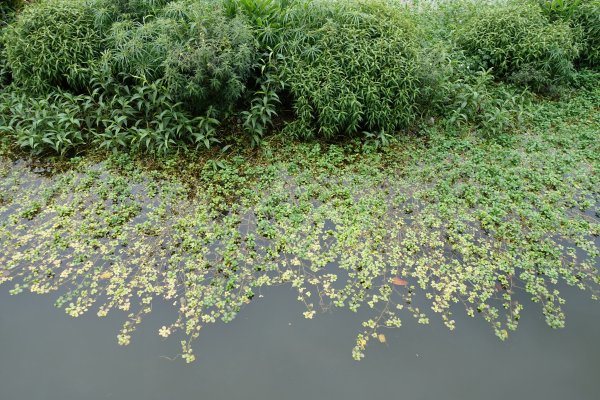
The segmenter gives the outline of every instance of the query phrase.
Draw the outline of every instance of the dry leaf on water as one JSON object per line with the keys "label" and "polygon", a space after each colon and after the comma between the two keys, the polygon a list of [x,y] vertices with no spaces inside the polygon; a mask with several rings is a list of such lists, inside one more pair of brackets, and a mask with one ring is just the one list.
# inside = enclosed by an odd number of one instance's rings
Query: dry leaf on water
{"label": "dry leaf on water", "polygon": [[400,286],[405,286],[409,283],[407,281],[399,277],[395,277],[392,279],[392,283],[395,285]]}

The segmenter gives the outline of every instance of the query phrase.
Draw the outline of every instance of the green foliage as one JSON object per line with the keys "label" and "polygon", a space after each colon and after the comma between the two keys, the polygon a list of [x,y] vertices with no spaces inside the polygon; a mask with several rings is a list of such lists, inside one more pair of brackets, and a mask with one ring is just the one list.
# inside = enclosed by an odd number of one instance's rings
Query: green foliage
{"label": "green foliage", "polygon": [[577,7],[572,16],[571,20],[574,27],[579,33],[582,43],[579,60],[582,64],[596,68],[600,67],[600,1],[596,0],[592,0],[584,2]]}
{"label": "green foliage", "polygon": [[[356,312],[363,320],[352,355],[356,359],[364,358],[368,342],[376,341],[384,330],[401,327],[409,317],[424,324],[438,317],[449,329],[455,329],[458,312],[487,321],[495,334],[504,341],[518,327],[525,308],[537,311],[552,328],[565,326],[564,298],[579,289],[596,299],[600,291],[599,261],[600,197],[600,80],[591,89],[566,94],[559,101],[533,96],[528,123],[516,127],[511,141],[484,140],[467,125],[457,134],[448,135],[445,121],[437,121],[427,128],[428,141],[403,136],[380,151],[356,154],[360,144],[289,143],[283,146],[275,141],[264,141],[262,150],[170,157],[150,170],[146,158],[138,161],[124,154],[76,159],[50,165],[51,176],[41,177],[25,163],[0,157],[0,283],[13,293],[61,294],[56,304],[73,317],[95,312],[100,318],[112,313],[126,318],[117,338],[120,345],[127,345],[138,326],[159,301],[176,305],[158,332],[162,337],[183,336],[181,357],[188,362],[194,359],[191,342],[214,323],[229,322],[259,293],[270,294],[264,287],[285,285],[306,309],[304,316],[312,319],[317,312],[335,307]],[[467,93],[464,99],[477,107],[481,97],[496,96],[488,74],[481,72],[474,81],[464,82],[484,94]]]}
{"label": "green foliage", "polygon": [[6,29],[3,35],[3,40],[6,50],[7,65],[10,69],[14,80],[20,85],[26,86],[29,90],[37,92],[47,91],[50,87],[73,88],[78,89],[83,87],[88,83],[90,63],[98,56],[101,49],[101,37],[95,29],[93,10],[89,4],[83,1],[71,0],[42,0],[34,5],[26,8],[21,12],[15,22]]}
{"label": "green foliage", "polygon": [[574,33],[567,23],[560,21],[549,23],[537,5],[527,2],[508,1],[495,3],[473,8],[466,21],[456,21],[455,39],[468,55],[472,56],[478,69],[491,69],[496,78],[526,86],[538,91],[553,91],[555,87],[570,82],[574,73],[573,62],[578,53]]}
{"label": "green foliage", "polygon": [[[165,63],[165,80],[166,86],[173,97],[187,105],[191,109],[197,112],[213,106],[218,109],[228,109],[233,107],[246,91],[246,85],[252,74],[254,65],[257,59],[256,42],[249,24],[244,16],[227,17],[222,5],[201,2],[191,4],[186,10],[186,15],[180,18],[179,23],[189,26],[188,40],[173,47]],[[166,16],[171,11],[168,6],[165,11]]]}
{"label": "green foliage", "polygon": [[173,0],[108,0],[114,2],[119,13],[137,20],[142,21],[149,16],[155,15],[166,5]]}
{"label": "green foliage", "polygon": [[11,79],[11,75],[9,70],[7,64],[3,35],[3,31],[9,23],[10,23],[14,20],[16,12],[22,8],[25,4],[25,2],[20,0],[5,0],[0,5],[0,88],[1,88],[9,83]]}
{"label": "green foliage", "polygon": [[260,90],[256,92],[249,111],[245,111],[241,114],[244,120],[243,125],[245,129],[251,136],[251,142],[253,146],[259,145],[266,131],[272,124],[273,117],[277,115],[276,109],[278,104],[280,103],[279,97],[276,92],[267,85],[263,85]]}
{"label": "green foliage", "polygon": [[107,36],[108,51],[104,54],[102,62],[106,64],[112,71],[113,75],[120,78],[126,83],[134,83],[144,81],[154,82],[164,76],[164,64],[175,43],[185,40],[185,33],[186,27],[169,18],[156,18],[144,23],[140,23],[129,20],[120,21],[113,24]]}
{"label": "green foliage", "polygon": [[182,109],[181,104],[174,102],[160,85],[153,83],[131,87],[120,87],[117,93],[109,94],[97,88],[92,94],[75,96],[65,91],[54,92],[44,97],[33,97],[13,90],[0,94],[0,132],[14,139],[15,143],[22,149],[36,155],[51,153],[65,155],[92,144],[99,148],[113,151],[136,152],[164,155],[177,149],[186,144],[193,144],[199,147],[209,148],[218,141],[215,128],[219,123],[214,117],[213,111],[202,117],[191,117]]}
{"label": "green foliage", "polygon": [[99,147],[114,151],[120,150],[158,154],[166,154],[178,148],[183,144],[193,143],[207,147],[218,141],[215,137],[214,123],[212,119],[207,124],[206,117],[200,117],[192,118],[182,109],[181,104],[175,102],[166,92],[165,88],[156,83],[147,83],[131,87],[120,86],[116,93],[108,95],[97,89],[91,99],[96,105],[93,125],[94,133],[92,142]]}
{"label": "green foliage", "polygon": [[[104,149],[165,154],[187,144],[208,148],[217,142],[218,117],[222,111],[231,111],[246,91],[246,83],[254,69],[256,53],[254,35],[244,15],[228,17],[222,4],[208,1],[143,1],[113,2],[105,0],[71,3],[67,0],[47,1],[31,7],[10,27],[4,38],[15,35],[19,40],[10,43],[6,53],[15,83],[35,92],[49,92],[47,96],[33,97],[14,106],[26,98],[12,87],[4,99],[7,112],[3,124],[20,147],[36,154],[52,152],[64,155],[77,147],[91,144]],[[77,114],[77,122],[86,121],[85,127],[65,124],[65,110]],[[69,99],[64,89],[77,90],[87,94]],[[134,15],[133,9],[146,13],[144,18]],[[35,116],[43,110],[42,122],[36,122]],[[52,132],[43,133],[44,127],[52,125]],[[44,18],[43,13],[52,13],[52,18]]]}
{"label": "green foliage", "polygon": [[538,0],[541,8],[544,14],[553,20],[560,19],[568,19],[572,17],[578,8],[584,0]]}
{"label": "green foliage", "polygon": [[99,30],[103,30],[110,28],[111,24],[120,21],[133,21],[138,23],[142,23],[153,18],[161,12],[163,8],[174,0],[87,0],[93,8],[94,12],[96,25]]}
{"label": "green foliage", "polygon": [[0,6],[0,26],[5,24],[13,18],[13,14],[21,9],[27,2],[26,0],[3,0]]}
{"label": "green foliage", "polygon": [[579,64],[591,67],[596,67],[600,65],[600,1],[596,0],[540,0],[540,5],[544,14],[552,21],[561,20],[568,22],[577,33],[580,44],[580,54],[578,60]]}
{"label": "green foliage", "polygon": [[449,127],[454,125],[463,126],[474,126],[485,137],[496,138],[505,133],[518,129],[523,122],[526,115],[524,96],[519,93],[515,93],[508,88],[494,85],[493,76],[489,71],[481,71],[452,83],[452,93],[453,103],[447,105],[449,115],[446,121]]}
{"label": "green foliage", "polygon": [[[580,87],[593,86],[595,80],[584,73],[575,75],[573,63],[580,46],[579,63],[586,66],[598,65],[598,0],[549,0],[541,3],[506,0],[481,4],[468,0],[435,3],[400,4],[391,0],[176,0],[43,0],[24,9],[13,23],[3,29],[0,42],[0,85],[7,93],[1,95],[3,143],[12,138],[18,146],[35,154],[71,154],[90,145],[114,151],[137,151],[163,155],[189,145],[207,149],[219,142],[245,142],[233,136],[245,131],[252,146],[258,146],[271,128],[283,126],[283,135],[304,139],[361,136],[364,150],[385,148],[396,140],[399,131],[425,127],[424,121],[445,118],[447,127],[468,126],[487,137],[496,137],[517,128],[526,114],[523,95],[509,85],[497,85],[500,80],[549,94],[571,81]],[[23,89],[35,96],[25,97]]]}
{"label": "green foliage", "polygon": [[281,70],[282,80],[291,96],[297,117],[306,128],[301,135],[307,137],[315,136],[331,138],[337,135],[352,135],[362,131],[383,131],[391,133],[406,127],[414,120],[416,113],[415,104],[419,95],[418,30],[406,11],[389,3],[373,1],[365,2],[314,1],[291,8],[286,16],[286,24],[280,50],[283,55]]}
{"label": "green foliage", "polygon": [[187,109],[200,115],[210,107],[224,110],[233,107],[246,90],[246,83],[252,71],[256,56],[254,39],[251,29],[243,16],[227,17],[224,8],[218,3],[203,1],[194,2],[179,1],[170,3],[161,10],[157,17],[141,23],[130,20],[125,20],[114,24],[108,36],[109,50],[104,56],[103,61],[112,69],[113,74],[127,83],[152,82],[161,82],[171,97],[184,104]]}
{"label": "green foliage", "polygon": [[283,26],[286,19],[286,14],[292,5],[294,5],[294,0],[223,0],[228,14],[233,17],[240,14],[245,15],[252,25],[255,31],[261,45],[265,48],[271,48],[281,44],[281,35]]}
{"label": "green foliage", "polygon": [[39,155],[49,151],[63,155],[85,143],[84,124],[82,104],[82,97],[72,95],[66,92],[55,92],[39,98],[34,98],[24,93],[7,92],[0,94],[0,131],[13,137],[17,145],[23,149],[29,151],[33,154]]}

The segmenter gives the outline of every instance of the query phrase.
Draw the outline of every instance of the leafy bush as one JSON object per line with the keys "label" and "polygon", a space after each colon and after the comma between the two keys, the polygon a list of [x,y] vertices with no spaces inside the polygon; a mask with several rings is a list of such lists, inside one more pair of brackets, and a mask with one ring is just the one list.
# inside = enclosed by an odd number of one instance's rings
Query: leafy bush
{"label": "leafy bush", "polygon": [[108,0],[115,4],[119,14],[141,21],[145,18],[156,14],[167,4],[173,0]]}
{"label": "leafy bush", "polygon": [[142,24],[129,20],[121,21],[114,23],[107,37],[109,52],[105,54],[103,61],[109,66],[115,76],[121,77],[125,83],[131,83],[145,81],[156,81],[164,76],[164,65],[169,53],[176,42],[185,40],[185,27],[173,20],[166,18],[158,18]]}
{"label": "leafy bush", "polygon": [[210,112],[204,117],[191,117],[165,93],[164,88],[153,82],[131,88],[122,85],[117,93],[110,94],[98,88],[90,95],[74,95],[64,91],[57,91],[41,97],[30,96],[13,88],[0,94],[0,133],[12,138],[20,148],[35,155],[51,153],[65,155],[92,144],[99,148],[114,151],[130,151],[154,154],[165,154],[179,148],[183,144],[194,144],[198,147],[209,147],[217,141],[216,128],[218,122]]}
{"label": "leafy bush", "polygon": [[12,20],[12,16],[15,12],[19,10],[26,4],[26,0],[4,0],[0,5],[0,25],[4,24],[11,20]]}
{"label": "leafy bush", "polygon": [[579,6],[583,0],[539,0],[540,6],[544,14],[552,20],[563,19],[568,19],[572,17]]}
{"label": "leafy bush", "polygon": [[161,10],[157,17],[144,23],[127,20],[115,23],[108,36],[109,50],[103,61],[112,68],[114,76],[119,76],[126,83],[161,81],[171,97],[196,114],[201,114],[210,107],[225,109],[232,107],[241,97],[246,88],[246,82],[252,71],[256,56],[255,41],[250,27],[244,16],[227,17],[222,3],[179,1],[170,3]]}
{"label": "leafy bush", "polygon": [[244,120],[243,125],[244,129],[251,135],[251,142],[253,146],[260,144],[263,136],[268,128],[272,125],[272,118],[277,115],[276,109],[280,101],[277,92],[267,85],[264,85],[256,92],[251,104],[250,110],[242,112],[242,116]]}
{"label": "leafy bush", "polygon": [[21,12],[15,22],[8,27],[3,35],[6,48],[7,63],[15,81],[34,91],[46,91],[52,86],[64,88],[80,88],[86,85],[89,78],[89,65],[99,55],[101,48],[101,38],[94,26],[94,15],[91,6],[86,2],[74,0],[44,0],[26,8]]}
{"label": "leafy bush", "polygon": [[550,20],[563,20],[568,22],[576,31],[578,35],[580,43],[580,54],[578,63],[592,67],[600,65],[600,1],[596,0],[540,0],[540,5],[543,12]]}
{"label": "leafy bush", "polygon": [[261,45],[263,50],[277,46],[281,41],[281,33],[287,13],[291,6],[294,5],[294,0],[224,0],[224,4],[226,9],[227,14],[231,17],[241,14],[247,17],[253,27]]}
{"label": "leafy bush", "polygon": [[84,120],[82,104],[83,97],[72,95],[66,92],[57,92],[38,98],[31,97],[27,94],[14,91],[7,91],[0,94],[0,132],[12,136],[17,145],[23,149],[37,155],[50,151],[62,155],[86,142],[86,138],[83,129]]}
{"label": "leafy bush", "polygon": [[471,125],[478,129],[479,133],[488,138],[496,138],[500,135],[511,130],[517,130],[527,114],[523,96],[510,91],[505,85],[495,86],[490,71],[481,71],[468,75],[452,83],[452,102],[446,106],[449,113],[446,121],[449,126],[456,125]]}
{"label": "leafy bush", "polygon": [[283,56],[282,65],[282,79],[293,100],[293,104],[300,123],[305,127],[315,127],[298,131],[301,136],[318,136],[330,138],[340,134],[351,135],[362,131],[391,133],[408,125],[416,115],[415,107],[419,92],[417,27],[402,8],[387,3],[374,1],[364,2],[321,1],[317,0],[290,8],[286,16],[286,24],[280,51]]}
{"label": "leafy bush", "polygon": [[591,67],[600,67],[600,1],[595,0],[584,2],[577,7],[574,12],[571,19],[573,25],[579,32],[582,43],[579,60],[582,63]]}
{"label": "leafy bush", "polygon": [[8,69],[5,51],[5,47],[2,38],[2,33],[6,26],[14,20],[15,14],[24,4],[24,2],[20,0],[8,0],[0,3],[0,88],[1,88],[10,82],[10,74]]}
{"label": "leafy bush", "polygon": [[[37,154],[49,152],[65,155],[88,145],[114,150],[166,153],[185,143],[207,148],[219,141],[219,119],[239,124],[228,132],[246,131],[253,146],[261,143],[281,109],[293,108],[296,118],[287,125],[286,132],[304,138],[362,135],[368,147],[386,145],[396,131],[410,127],[417,120],[435,113],[448,117],[449,124],[469,124],[490,137],[515,128],[524,110],[514,90],[491,81],[502,80],[546,92],[570,80],[577,51],[577,37],[586,44],[581,63],[597,64],[598,0],[551,0],[551,5],[505,0],[483,4],[468,0],[431,5],[404,5],[388,0],[42,0],[24,10],[6,30],[0,42],[0,84],[7,91],[0,96],[0,127],[21,147]],[[22,88],[35,92],[34,98],[20,93]]]}
{"label": "leafy bush", "polygon": [[152,19],[158,15],[162,10],[166,6],[174,0],[82,0],[87,2],[93,10],[95,18],[96,28],[103,32],[110,28],[113,23],[121,21],[131,21],[139,23],[143,23]]}
{"label": "leafy bush", "polygon": [[455,30],[456,42],[474,59],[478,69],[491,70],[496,78],[527,86],[537,91],[546,91],[571,80],[574,71],[573,62],[577,54],[577,47],[574,33],[566,22],[558,21],[550,23],[544,16],[540,8],[533,3],[509,1],[494,3],[481,7],[473,7],[472,11],[465,21],[459,21]]}
{"label": "leafy bush", "polygon": [[234,106],[246,91],[247,81],[251,76],[257,59],[256,42],[251,28],[246,18],[241,15],[230,18],[225,15],[225,11],[221,3],[217,4],[205,2],[191,3],[187,8],[178,7],[179,15],[174,13],[175,5],[165,8],[164,13],[172,18],[177,18],[178,23],[189,27],[187,34],[188,40],[174,45],[165,62],[165,84],[172,97],[184,103],[193,112],[201,112],[209,107],[215,107],[219,109],[227,109]]}
{"label": "leafy bush", "polygon": [[217,141],[215,126],[219,123],[214,119],[210,110],[205,117],[191,117],[182,109],[181,104],[177,103],[166,93],[165,88],[156,83],[146,82],[131,88],[121,85],[116,93],[106,95],[104,91],[96,90],[92,99],[95,104],[92,142],[99,147],[114,151],[118,150],[142,152],[153,154],[165,154],[179,148],[182,144],[193,143],[198,147],[209,147]]}

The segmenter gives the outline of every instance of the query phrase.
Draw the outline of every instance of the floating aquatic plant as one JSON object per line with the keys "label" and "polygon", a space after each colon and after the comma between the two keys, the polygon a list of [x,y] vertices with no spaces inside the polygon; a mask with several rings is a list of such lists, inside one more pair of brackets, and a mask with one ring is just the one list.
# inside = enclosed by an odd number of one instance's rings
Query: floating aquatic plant
{"label": "floating aquatic plant", "polygon": [[158,333],[163,336],[182,334],[182,355],[188,362],[194,359],[191,342],[204,326],[219,321],[230,322],[264,287],[284,284],[292,287],[297,298],[306,305],[305,318],[311,318],[323,308],[369,309],[372,313],[359,331],[352,357],[361,359],[369,339],[385,342],[384,329],[401,326],[407,316],[426,324],[436,314],[453,330],[455,311],[484,317],[502,340],[518,327],[524,294],[539,305],[550,327],[564,326],[562,285],[572,285],[596,296],[600,280],[598,276],[600,220],[599,209],[600,124],[597,88],[559,102],[539,101],[532,105],[530,119],[517,131],[489,140],[465,127],[450,131],[443,121],[425,128],[428,135],[395,142],[371,153],[360,142],[337,145],[298,143],[280,146],[276,140],[265,141],[259,151],[238,151],[209,163],[199,156],[175,157],[153,165],[126,155],[76,158],[56,164],[15,162],[4,156],[0,164],[0,279],[12,292],[59,293],[57,304],[74,318],[90,311],[102,317],[114,310],[124,310],[128,316],[117,339],[124,346],[155,301],[167,300],[179,309]]}

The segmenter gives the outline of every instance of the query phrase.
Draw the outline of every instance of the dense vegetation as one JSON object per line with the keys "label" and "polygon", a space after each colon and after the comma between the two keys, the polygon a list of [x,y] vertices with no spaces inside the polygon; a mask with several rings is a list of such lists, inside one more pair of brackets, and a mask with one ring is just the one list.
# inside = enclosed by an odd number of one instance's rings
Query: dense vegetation
{"label": "dense vegetation", "polygon": [[600,87],[567,97],[564,102],[533,101],[525,124],[493,141],[484,138],[469,124],[450,131],[443,120],[425,128],[428,139],[407,137],[376,152],[367,151],[359,141],[344,145],[264,141],[259,154],[239,149],[227,157],[208,159],[195,153],[185,157],[172,155],[159,165],[119,153],[106,157],[75,157],[61,163],[15,162],[0,157],[0,280],[15,294],[25,291],[42,294],[59,292],[57,304],[75,318],[85,313],[128,315],[118,338],[120,344],[130,343],[133,332],[157,303],[176,304],[172,321],[165,321],[159,335],[181,337],[185,360],[193,360],[191,341],[210,323],[231,321],[249,301],[262,292],[268,299],[270,285],[291,284],[309,319],[325,307],[347,308],[366,316],[352,355],[362,358],[366,344],[413,317],[422,324],[439,315],[451,330],[455,325],[453,314],[466,312],[486,319],[500,338],[505,339],[519,324],[523,307],[541,309],[550,327],[564,327],[564,287],[569,284],[596,296],[600,288],[600,202]]}
{"label": "dense vegetation", "polygon": [[427,324],[432,310],[452,330],[458,303],[471,316],[482,315],[502,340],[517,327],[523,307],[531,301],[539,304],[550,327],[564,326],[562,287],[569,284],[597,295],[600,282],[600,147],[600,8],[598,0],[529,0],[404,2],[383,0],[41,0],[3,3],[0,58],[0,283],[10,284],[12,293],[61,291],[57,304],[76,317],[93,309],[101,317],[116,309],[128,313],[118,342],[125,345],[155,300],[176,303],[179,315],[158,332],[164,337],[181,332],[184,359],[193,360],[191,343],[203,326],[218,321],[230,322],[261,288],[278,284],[292,285],[311,319],[323,306],[373,310],[356,339],[353,357],[360,359],[369,340],[385,341],[384,329],[400,326],[405,314]]}
{"label": "dense vegetation", "polygon": [[[467,0],[418,5],[381,0],[357,1],[197,0],[160,1],[128,0],[41,0],[21,9],[13,22],[3,29],[1,64],[4,89],[0,97],[0,124],[3,138],[34,154],[72,154],[93,148],[166,154],[184,148],[259,144],[273,124],[286,127],[282,131],[286,137],[337,140],[356,136],[385,145],[393,137],[415,130],[433,116],[477,123],[491,136],[514,126],[522,96],[513,96],[520,88],[555,97],[577,82],[578,70],[598,67],[599,8],[597,1],[498,1],[482,6]],[[2,10],[5,19],[24,3],[13,2]],[[494,91],[493,99],[472,98],[474,91]],[[498,90],[494,82],[512,83]]]}

